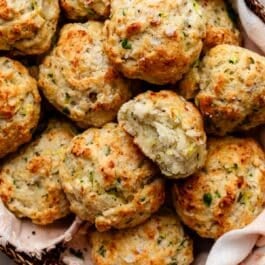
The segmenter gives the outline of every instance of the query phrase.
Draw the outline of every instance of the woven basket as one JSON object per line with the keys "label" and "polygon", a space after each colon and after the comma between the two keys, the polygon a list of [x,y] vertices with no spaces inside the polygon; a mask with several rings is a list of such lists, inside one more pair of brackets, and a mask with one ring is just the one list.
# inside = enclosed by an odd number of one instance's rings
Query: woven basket
{"label": "woven basket", "polygon": [[43,255],[42,259],[40,260],[36,258],[31,257],[23,253],[17,252],[12,245],[8,244],[7,246],[0,246],[0,250],[3,252],[18,265],[63,265],[63,263],[59,261],[60,259],[60,254],[63,249],[62,245],[58,245],[54,250],[52,250],[48,253]]}
{"label": "woven basket", "polygon": [[265,6],[258,0],[245,0],[246,3],[249,8],[265,23]]}

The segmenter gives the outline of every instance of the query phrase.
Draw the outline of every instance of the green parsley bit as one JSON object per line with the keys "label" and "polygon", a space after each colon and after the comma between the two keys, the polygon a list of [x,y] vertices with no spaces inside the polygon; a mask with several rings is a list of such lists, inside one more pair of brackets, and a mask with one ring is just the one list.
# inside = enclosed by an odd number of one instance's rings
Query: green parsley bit
{"label": "green parsley bit", "polygon": [[123,39],[121,42],[122,47],[125,49],[132,49],[132,45],[128,42],[128,39]]}
{"label": "green parsley bit", "polygon": [[196,12],[199,12],[200,8],[200,6],[197,2],[196,0],[193,0],[193,6]]}
{"label": "green parsley bit", "polygon": [[230,64],[234,64],[238,63],[239,59],[238,61],[238,58],[234,57],[232,58],[230,58],[229,61]]}
{"label": "green parsley bit", "polygon": [[221,198],[221,195],[217,189],[215,192],[215,196],[218,198]]}
{"label": "green parsley bit", "polygon": [[109,146],[105,145],[103,148],[103,151],[106,157],[107,156],[111,153],[111,150]]}
{"label": "green parsley bit", "polygon": [[205,193],[203,196],[203,200],[204,204],[208,207],[210,207],[210,206],[212,202],[212,195],[209,193]]}
{"label": "green parsley bit", "polygon": [[254,64],[255,62],[255,60],[251,57],[249,57],[250,64]]}
{"label": "green parsley bit", "polygon": [[98,253],[103,257],[105,257],[106,251],[105,247],[104,247],[102,244],[98,250]]}

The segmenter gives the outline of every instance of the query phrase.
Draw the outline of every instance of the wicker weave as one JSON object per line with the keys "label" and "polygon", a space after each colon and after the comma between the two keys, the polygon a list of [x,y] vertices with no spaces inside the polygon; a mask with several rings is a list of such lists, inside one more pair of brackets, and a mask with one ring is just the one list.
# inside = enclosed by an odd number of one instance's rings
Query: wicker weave
{"label": "wicker weave", "polygon": [[49,253],[45,254],[41,260],[34,258],[31,257],[23,253],[22,253],[15,251],[14,247],[10,245],[5,246],[7,247],[1,246],[0,245],[0,250],[3,252],[17,264],[20,265],[63,265],[59,260],[61,250],[62,252],[63,247],[59,245],[55,249],[50,251]]}
{"label": "wicker weave", "polygon": [[245,0],[245,1],[247,5],[259,18],[263,20],[264,24],[265,22],[265,6],[258,0]]}

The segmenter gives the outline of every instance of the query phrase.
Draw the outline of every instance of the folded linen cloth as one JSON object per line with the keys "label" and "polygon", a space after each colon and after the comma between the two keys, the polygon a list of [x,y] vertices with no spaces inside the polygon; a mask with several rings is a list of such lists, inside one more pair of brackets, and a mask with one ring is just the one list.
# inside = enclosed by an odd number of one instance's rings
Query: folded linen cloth
{"label": "folded linen cloth", "polygon": [[242,26],[247,36],[246,41],[246,46],[250,48],[265,54],[265,0],[231,0],[232,3],[239,16]]}

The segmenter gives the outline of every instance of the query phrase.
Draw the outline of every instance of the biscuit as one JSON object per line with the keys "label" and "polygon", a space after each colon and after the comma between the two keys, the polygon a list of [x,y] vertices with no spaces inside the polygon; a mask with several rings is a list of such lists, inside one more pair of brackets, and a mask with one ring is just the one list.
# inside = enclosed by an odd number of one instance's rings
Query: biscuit
{"label": "biscuit", "polygon": [[109,63],[103,49],[104,36],[102,34],[103,23],[94,21],[83,24],[76,23],[64,26],[60,33],[60,37],[56,46],[50,55],[45,58],[43,63],[40,67],[39,84],[45,96],[56,108],[78,124],[80,127],[87,128],[91,126],[99,127],[114,119],[121,105],[129,99],[131,95],[130,88],[130,82],[121,76]]}
{"label": "biscuit", "polygon": [[124,0],[113,0],[111,4],[111,19],[105,23],[105,32],[106,36],[105,49],[110,60],[114,65],[120,71],[127,77],[133,79],[141,79],[154,84],[161,84],[174,83],[182,78],[183,74],[185,74],[199,57],[203,44],[202,40],[205,36],[205,22],[202,16],[202,10],[196,1],[192,1],[182,0],[178,1],[170,0],[134,0],[130,1]]}
{"label": "biscuit", "polygon": [[210,50],[203,60],[200,66],[200,91],[196,96],[195,101],[199,108],[204,118],[206,125],[207,132],[217,135],[224,135],[233,131],[246,130],[265,123],[265,58],[249,50],[239,47],[231,45],[218,45]]}
{"label": "biscuit", "polygon": [[21,149],[17,153],[5,160],[0,170],[0,197],[10,211],[14,213],[18,218],[26,217],[31,219],[33,223],[43,225],[49,224],[56,220],[65,216],[69,213],[69,204],[63,192],[59,179],[59,166],[61,162],[65,148],[69,144],[75,133],[72,128],[66,123],[52,120],[45,131],[35,140]]}
{"label": "biscuit", "polygon": [[193,104],[187,101],[172,91],[167,90],[163,90],[159,92],[148,91],[139,95],[122,106],[118,114],[118,119],[120,124],[128,133],[134,137],[134,142],[138,145],[145,155],[158,164],[163,174],[168,177],[174,179],[187,177],[203,166],[206,158],[206,135],[204,131],[202,118],[200,114]]}
{"label": "biscuit", "polygon": [[150,160],[145,157],[138,148],[133,143],[133,139],[120,127],[114,123],[108,123],[102,129],[91,128],[74,138],[67,150],[60,171],[61,181],[65,192],[71,204],[71,209],[77,216],[94,224],[99,231],[105,231],[111,228],[115,228],[119,229],[136,226],[148,219],[153,212],[157,211],[160,206],[164,201],[164,183],[162,179],[158,177],[159,173],[157,169]]}
{"label": "biscuit", "polygon": [[200,236],[210,238],[217,238],[226,232],[246,226],[254,220],[264,208],[265,196],[265,159],[264,152],[256,142],[250,138],[242,138],[227,137],[223,138],[210,139],[208,145],[208,154],[205,166],[192,176],[175,184],[173,190],[174,203],[178,214],[183,222],[192,229],[196,231]]}
{"label": "biscuit", "polygon": [[169,211],[170,212],[163,212],[161,211],[154,215],[146,222],[134,228],[117,231],[110,231],[102,233],[96,232],[92,232],[90,239],[92,247],[91,249],[92,259],[95,265],[107,265],[111,264],[128,265],[164,265],[173,264],[190,265],[193,259],[193,252],[192,241],[185,233],[177,217]]}
{"label": "biscuit", "polygon": [[14,1],[2,0],[0,7],[0,18],[1,22],[0,27],[0,50],[14,50],[26,55],[41,54],[45,52],[51,47],[52,39],[55,33],[60,12],[58,0],[42,0],[44,1],[36,0],[26,1],[18,0]]}
{"label": "biscuit", "polygon": [[110,0],[94,0],[90,1],[82,0],[60,0],[60,3],[62,8],[65,12],[66,16],[70,19],[76,20],[85,19],[96,19],[104,17],[108,17],[110,12]]}
{"label": "biscuit", "polygon": [[205,19],[206,23],[206,36],[204,40],[204,52],[208,51],[211,48],[217,45],[222,44],[230,44],[240,46],[241,42],[241,36],[239,31],[236,26],[235,16],[232,12],[232,10],[224,0],[196,0],[201,5],[202,9],[202,13]]}
{"label": "biscuit", "polygon": [[33,130],[34,130],[38,122],[40,114],[40,96],[37,87],[37,83],[29,74],[26,68],[20,63],[5,57],[0,57],[0,135],[0,159],[9,153],[16,151],[19,146],[31,140]]}

